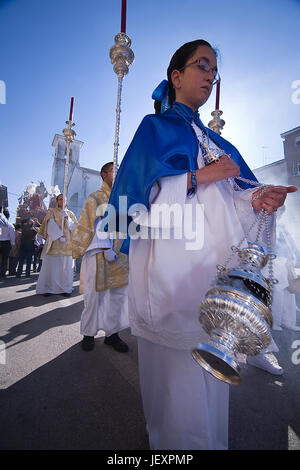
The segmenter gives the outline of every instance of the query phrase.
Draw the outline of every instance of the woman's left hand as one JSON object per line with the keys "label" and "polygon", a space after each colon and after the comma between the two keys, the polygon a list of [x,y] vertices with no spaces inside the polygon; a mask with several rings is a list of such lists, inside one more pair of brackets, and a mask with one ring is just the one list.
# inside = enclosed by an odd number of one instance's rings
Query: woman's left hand
{"label": "woman's left hand", "polygon": [[[259,211],[265,209],[268,214],[271,214],[284,204],[286,197],[288,193],[296,192],[299,189],[295,186],[271,186],[262,194],[263,195],[252,202],[252,206],[255,210]],[[262,189],[259,189],[253,193],[252,198],[254,198],[258,193],[262,191]]]}

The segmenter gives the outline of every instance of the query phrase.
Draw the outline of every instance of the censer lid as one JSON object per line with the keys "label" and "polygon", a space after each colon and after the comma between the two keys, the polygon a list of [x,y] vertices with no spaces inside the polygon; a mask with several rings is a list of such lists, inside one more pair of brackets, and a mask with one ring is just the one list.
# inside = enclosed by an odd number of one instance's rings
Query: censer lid
{"label": "censer lid", "polygon": [[238,268],[235,268],[227,270],[226,274],[230,277],[240,278],[244,279],[248,279],[254,282],[262,287],[268,291],[270,290],[270,288],[268,280],[260,273],[253,272],[246,269]]}
{"label": "censer lid", "polygon": [[245,250],[246,250],[258,252],[263,255],[266,256],[265,251],[263,247],[257,243],[253,242],[254,243],[248,243],[248,247],[242,249]]}
{"label": "censer lid", "polygon": [[237,250],[238,255],[241,261],[242,265],[247,265],[248,269],[255,271],[260,270],[267,265],[270,255],[266,254],[263,247],[257,243],[248,243],[248,246],[241,249]]}
{"label": "censer lid", "polygon": [[236,269],[229,269],[226,273],[229,279],[241,279],[245,285],[251,292],[253,294],[263,302],[267,305],[270,299],[270,288],[269,281],[263,276],[259,273],[254,272],[246,270],[247,269],[238,268]]}

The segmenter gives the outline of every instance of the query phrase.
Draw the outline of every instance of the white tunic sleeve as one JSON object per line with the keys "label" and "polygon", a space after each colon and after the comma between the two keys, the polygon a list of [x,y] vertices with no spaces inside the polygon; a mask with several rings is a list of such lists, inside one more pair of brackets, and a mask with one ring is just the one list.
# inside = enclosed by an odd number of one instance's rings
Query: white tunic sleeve
{"label": "white tunic sleeve", "polygon": [[84,256],[91,256],[103,251],[103,249],[108,249],[112,248],[112,241],[108,238],[108,234],[107,233],[107,238],[100,238],[97,236],[97,232],[96,232],[88,247],[85,252]]}
{"label": "white tunic sleeve", "polygon": [[77,224],[68,216],[68,226],[71,232],[72,231],[76,228],[76,226]]}
{"label": "white tunic sleeve", "polygon": [[53,218],[50,218],[47,225],[47,235],[52,239],[50,240],[54,241],[58,239],[64,235],[62,231],[58,226],[54,220]]}
{"label": "white tunic sleeve", "polygon": [[11,245],[14,246],[15,244],[15,230],[12,224],[10,222],[9,224],[9,234]]}
{"label": "white tunic sleeve", "polygon": [[8,221],[4,214],[0,213],[0,226],[5,227],[9,226],[8,225]]}

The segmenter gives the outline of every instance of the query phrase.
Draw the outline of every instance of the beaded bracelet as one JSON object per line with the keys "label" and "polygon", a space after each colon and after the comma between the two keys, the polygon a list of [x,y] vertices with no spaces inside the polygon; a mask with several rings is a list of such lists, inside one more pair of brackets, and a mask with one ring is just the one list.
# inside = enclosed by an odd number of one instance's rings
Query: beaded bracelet
{"label": "beaded bracelet", "polygon": [[192,170],[190,171],[191,175],[191,181],[192,187],[188,189],[187,193],[187,197],[191,198],[195,195],[197,188],[197,182],[196,175],[196,171]]}

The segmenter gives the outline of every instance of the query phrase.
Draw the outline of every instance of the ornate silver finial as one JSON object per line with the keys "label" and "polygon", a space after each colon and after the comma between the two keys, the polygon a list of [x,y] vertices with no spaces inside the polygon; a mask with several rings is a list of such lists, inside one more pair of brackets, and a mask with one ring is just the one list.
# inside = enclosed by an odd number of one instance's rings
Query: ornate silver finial
{"label": "ornate silver finial", "polygon": [[205,150],[205,154],[204,152],[203,157],[205,164],[205,165],[209,165],[211,163],[218,162],[221,156],[225,154],[224,153],[223,151],[216,148],[211,148],[204,142],[203,141],[203,146]]}
{"label": "ornate silver finial", "polygon": [[219,117],[224,113],[220,110],[216,109],[210,114],[212,115],[214,119],[213,119],[208,123],[208,127],[218,134],[221,135],[221,132],[225,124],[225,121]]}
{"label": "ornate silver finial", "polygon": [[74,122],[69,120],[70,121],[66,121],[66,123],[68,126],[68,127],[62,130],[63,134],[64,134],[67,145],[68,143],[70,144],[74,139],[76,135],[76,132],[71,128],[76,125],[75,124]]}
{"label": "ornate silver finial", "polygon": [[114,39],[115,41],[115,45],[111,47],[110,52],[111,63],[114,65],[113,69],[119,78],[123,78],[129,71],[129,66],[133,63],[134,59],[134,53],[130,48],[131,44],[131,40],[129,36],[125,33],[120,32],[116,35]]}
{"label": "ornate silver finial", "polygon": [[113,180],[115,180],[116,175],[118,167],[118,149],[119,143],[120,121],[121,105],[122,83],[124,77],[129,71],[129,66],[133,63],[134,59],[134,53],[130,48],[131,44],[131,40],[129,36],[123,32],[119,32],[115,37],[115,44],[110,50],[110,56],[114,71],[118,77],[118,93],[117,97],[116,120],[115,136],[114,149],[113,168],[114,174]]}

